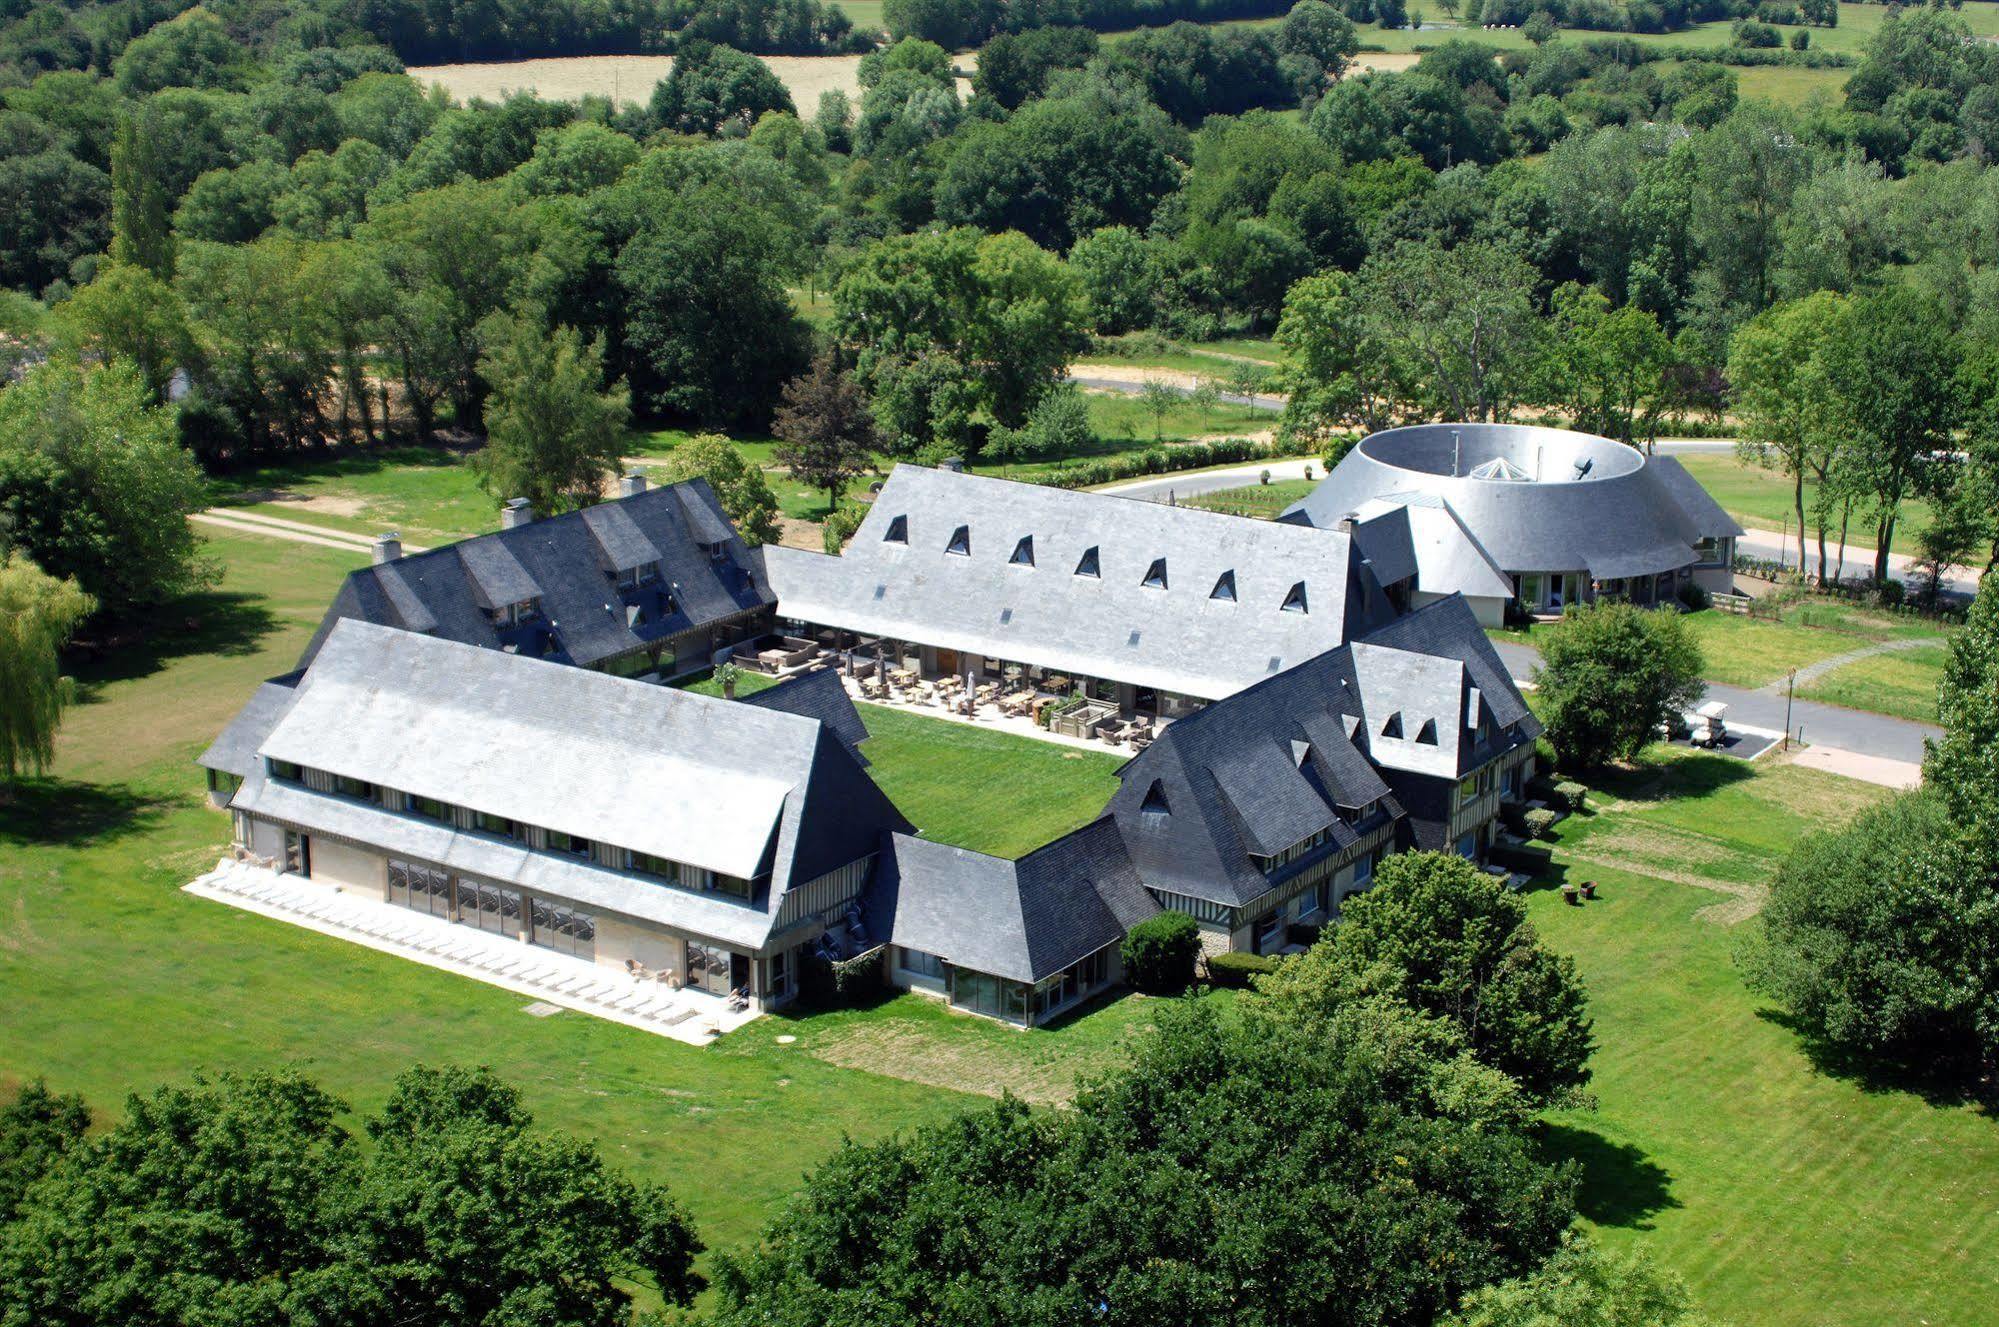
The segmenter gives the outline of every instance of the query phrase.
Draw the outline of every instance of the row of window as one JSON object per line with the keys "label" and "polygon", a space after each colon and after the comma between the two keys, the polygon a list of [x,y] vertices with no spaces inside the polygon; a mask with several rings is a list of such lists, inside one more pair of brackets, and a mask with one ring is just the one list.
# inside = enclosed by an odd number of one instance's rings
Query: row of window
{"label": "row of window", "polygon": [[[1153,560],[1141,582],[1143,588],[1166,590],[1169,586],[1167,560],[1162,557]],[[1237,602],[1236,579],[1232,569],[1221,573],[1209,595],[1212,601]],[[1073,574],[1080,577],[1101,579],[1099,546],[1091,546],[1083,552]],[[1036,565],[1033,536],[1020,537],[1008,559],[1009,565],[1032,567]],[[1305,582],[1293,583],[1281,605],[1281,611],[1303,613],[1309,612]],[[969,527],[962,525],[955,528],[946,546],[946,555],[971,557]],[[882,542],[908,545],[907,517],[899,515],[891,519]]]}
{"label": "row of window", "polygon": [[587,959],[594,958],[596,923],[594,916],[536,897],[524,899],[521,893],[497,885],[456,877],[441,869],[392,858],[387,863],[388,900],[393,904],[508,938],[525,938],[531,944]]}
{"label": "row of window", "polygon": [[[752,881],[685,865],[674,860],[607,844],[613,862],[621,869],[664,883],[747,900],[752,894]],[[472,828],[481,833],[515,842],[531,848],[595,864],[599,859],[595,841],[564,831],[537,827],[489,812],[471,810]],[[457,828],[459,807],[437,798],[398,791],[346,775],[329,775],[334,793]],[[306,784],[305,769],[293,762],[267,758],[269,777],[292,783]],[[534,830],[539,828],[540,847],[536,847]]]}

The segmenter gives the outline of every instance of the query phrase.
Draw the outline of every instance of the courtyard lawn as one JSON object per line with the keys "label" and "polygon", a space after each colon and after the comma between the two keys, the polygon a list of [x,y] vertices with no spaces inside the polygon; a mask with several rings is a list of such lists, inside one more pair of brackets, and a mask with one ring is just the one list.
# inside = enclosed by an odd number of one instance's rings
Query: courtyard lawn
{"label": "courtyard lawn", "polygon": [[1939,642],[1872,656],[1844,664],[1798,689],[1799,697],[1933,724],[1938,720],[1938,690],[1948,653],[1946,644]]}
{"label": "courtyard lawn", "polygon": [[998,856],[1017,857],[1095,819],[1117,787],[1115,775],[1124,758],[866,703],[859,708],[872,737],[864,749],[876,782],[924,837]]}
{"label": "courtyard lawn", "polygon": [[[1598,1049],[1593,1062],[1597,1110],[1555,1113],[1548,1124],[1551,1147],[1584,1167],[1583,1212],[1608,1243],[1642,1245],[1689,1280],[1702,1306],[1719,1320],[1793,1327],[1863,1327],[1878,1323],[1971,1323],[1987,1320],[1999,1278],[1989,1252],[1999,1235],[1999,1124],[1975,1107],[1930,1101],[1893,1083],[1857,1081],[1816,1062],[1780,1015],[1744,988],[1732,959],[1755,901],[1688,886],[1716,869],[1765,877],[1778,849],[1811,823],[1834,823],[1884,793],[1825,775],[1694,755],[1642,797],[1642,773],[1621,799],[1560,825],[1557,859],[1569,879],[1594,878],[1603,897],[1577,908],[1547,889],[1529,895],[1531,913],[1549,944],[1574,956],[1590,992]],[[1611,860],[1661,862],[1646,875]]]}
{"label": "courtyard lawn", "polygon": [[1121,393],[1091,392],[1086,396],[1091,424],[1106,444],[1117,440],[1116,450],[1140,449],[1160,443],[1216,436],[1245,436],[1269,432],[1278,417],[1273,403],[1266,401],[1257,408],[1220,402],[1206,409],[1184,399],[1171,406],[1156,421],[1148,405],[1136,396]]}
{"label": "courtyard lawn", "polygon": [[712,1247],[733,1247],[752,1237],[805,1170],[847,1135],[865,1139],[947,1113],[966,1097],[836,1065],[775,1044],[776,1024],[759,1023],[712,1048],[696,1048],[565,1011],[545,1020],[524,1015],[525,998],[183,894],[178,886],[213,864],[228,836],[227,817],[203,805],[200,772],[189,763],[262,678],[291,669],[343,573],[366,555],[228,534],[211,541],[228,571],[218,590],[170,606],[141,645],[78,671],[86,699],[67,718],[51,779],[31,784],[0,820],[0,1100],[34,1076],[85,1094],[102,1118],[120,1113],[125,1093],[207,1071],[301,1066],[362,1111],[380,1104],[395,1073],[417,1061],[487,1063],[521,1088],[543,1124],[598,1139],[616,1162],[674,1187]]}

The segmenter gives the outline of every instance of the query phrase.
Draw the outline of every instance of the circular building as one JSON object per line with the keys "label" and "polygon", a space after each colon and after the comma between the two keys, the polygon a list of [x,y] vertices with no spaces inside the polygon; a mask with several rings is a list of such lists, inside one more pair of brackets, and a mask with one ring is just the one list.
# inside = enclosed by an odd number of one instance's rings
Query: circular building
{"label": "circular building", "polygon": [[[1690,581],[1715,592],[1730,587],[1735,538],[1743,531],[1677,461],[1594,435],[1534,426],[1469,423],[1436,423],[1385,430],[1362,440],[1285,519],[1331,529],[1397,507],[1447,509],[1510,585],[1514,600],[1529,613],[1559,612],[1564,605],[1610,594],[1644,604],[1672,601]],[[1429,595],[1472,592],[1470,585],[1424,584],[1419,570],[1418,589]],[[1439,575],[1455,576],[1447,563]]]}

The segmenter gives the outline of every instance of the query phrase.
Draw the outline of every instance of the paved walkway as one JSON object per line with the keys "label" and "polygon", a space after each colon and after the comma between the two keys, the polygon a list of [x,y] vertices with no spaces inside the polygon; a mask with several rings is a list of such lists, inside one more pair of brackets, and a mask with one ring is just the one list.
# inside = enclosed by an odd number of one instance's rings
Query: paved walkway
{"label": "paved walkway", "polygon": [[[1795,683],[1801,685],[1814,681],[1847,664],[1878,655],[1930,645],[1937,642],[1928,638],[1908,638],[1879,642],[1808,664],[1795,671]],[[1776,694],[1783,694],[1788,683],[1781,679],[1761,689]]]}
{"label": "paved walkway", "polygon": [[[1745,555],[1779,562],[1795,568],[1798,562],[1795,535],[1787,539],[1778,531],[1748,529],[1737,541],[1738,551]],[[1873,545],[1841,545],[1836,541],[1828,541],[1827,548],[1829,570],[1839,570],[1843,553],[1846,576],[1871,573],[1874,559]],[[1976,568],[1955,569],[1944,577],[1941,586],[1943,593],[1970,598],[1978,592],[1979,574]],[[1917,569],[1915,560],[1904,555],[1891,553],[1888,561],[1890,578],[1908,584],[1927,584],[1927,574]],[[1818,565],[1816,541],[1808,538],[1807,567],[1815,571]]]}
{"label": "paved walkway", "polygon": [[654,981],[640,981],[589,961],[341,891],[337,887],[276,872],[255,863],[224,858],[211,871],[182,887],[186,892],[532,997],[545,1008],[528,1007],[541,1015],[562,1007],[701,1046],[759,1016],[753,1009],[732,1012],[722,998],[702,991],[674,990]]}

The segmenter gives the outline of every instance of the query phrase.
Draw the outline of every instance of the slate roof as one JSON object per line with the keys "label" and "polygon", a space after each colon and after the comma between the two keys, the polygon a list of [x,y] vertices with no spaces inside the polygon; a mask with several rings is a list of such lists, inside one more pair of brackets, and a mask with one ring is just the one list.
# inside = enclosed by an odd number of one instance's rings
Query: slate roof
{"label": "slate roof", "polygon": [[910,828],[853,759],[844,740],[820,719],[551,664],[351,620],[336,624],[298,686],[292,703],[258,743],[259,754],[736,876],[770,875],[769,889],[747,906],[639,881],[633,877],[348,799],[266,779],[259,761],[232,805],[527,885],[553,872],[564,895],[586,902],[619,899],[619,910],[681,926],[719,906],[735,927],[729,938],[766,934],[786,890],[876,851],[883,832]]}
{"label": "slate roof", "polygon": [[[1563,430],[1527,426],[1465,423],[1420,425],[1377,433],[1357,444],[1307,497],[1284,515],[1328,530],[1373,499],[1408,501],[1400,495],[1422,493],[1443,501],[1503,571],[1586,572],[1595,579],[1609,580],[1676,570],[1697,561],[1693,546],[1702,538],[1741,533],[1684,469],[1669,458],[1650,457],[1609,439]],[[1527,474],[1531,479],[1473,478],[1472,470],[1498,460],[1510,462],[1505,472]]]}
{"label": "slate roof", "polygon": [[871,737],[837,673],[831,669],[819,669],[789,678],[763,690],[737,696],[744,703],[815,719],[841,740],[859,764],[864,767],[869,763],[859,747]]}
{"label": "slate roof", "polygon": [[[757,560],[734,533],[707,481],[696,478],[350,572],[300,663],[310,665],[335,622],[351,618],[558,662],[587,666],[774,602]],[[538,601],[539,612],[518,626],[497,623],[491,612],[530,600]],[[617,572],[657,562],[658,578],[622,592],[615,583]]]}
{"label": "slate roof", "polygon": [[1433,494],[1406,492],[1368,500],[1358,508],[1357,533],[1365,534],[1380,521],[1398,513],[1405,526],[1414,561],[1415,584],[1421,591],[1442,596],[1458,592],[1469,597],[1511,599],[1514,594],[1510,580],[1499,568],[1485,548],[1442,499]]}
{"label": "slate roof", "polygon": [[263,682],[249,700],[197,760],[197,764],[206,768],[247,778],[260,767],[259,749],[268,733],[289,710],[295,698],[299,673]]}
{"label": "slate roof", "polygon": [[895,944],[941,957],[954,965],[1022,982],[1036,982],[1120,939],[1131,926],[1159,911],[1132,865],[1115,822],[1105,817],[1014,861],[902,834],[893,835],[877,869],[866,903],[872,926]]}
{"label": "slate roof", "polygon": [[[1463,598],[1452,597],[1424,607],[1349,645],[1336,648],[1164,727],[1155,743],[1120,769],[1121,788],[1110,803],[1140,876],[1149,887],[1235,907],[1250,903],[1276,884],[1249,860],[1251,854],[1268,857],[1327,830],[1331,853],[1349,847],[1403,811],[1381,771],[1406,772],[1454,782],[1471,769],[1541,732]],[[1392,715],[1402,736],[1384,735]]]}
{"label": "slate roof", "polygon": [[[891,474],[844,555],[835,558],[786,548],[763,549],[766,570],[784,616],[1215,700],[1316,655],[1393,614],[1377,580],[1346,535],[1116,497],[903,465]],[[1233,572],[1233,599],[1215,596],[1219,580]],[[1301,584],[1305,612],[1283,607]],[[1097,575],[1077,574],[1093,550]],[[1165,588],[1146,585],[1156,568],[1164,572]],[[964,529],[966,552],[948,551]]]}

